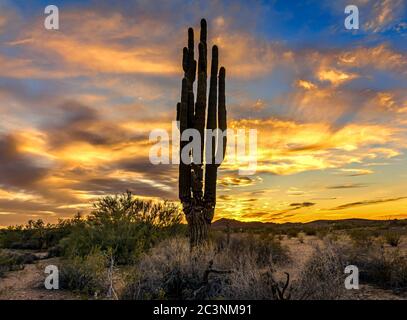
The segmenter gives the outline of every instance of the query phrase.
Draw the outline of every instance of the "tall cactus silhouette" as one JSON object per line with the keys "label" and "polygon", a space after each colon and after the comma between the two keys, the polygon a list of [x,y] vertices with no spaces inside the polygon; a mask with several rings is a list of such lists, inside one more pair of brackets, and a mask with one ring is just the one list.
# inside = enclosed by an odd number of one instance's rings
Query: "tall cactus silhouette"
{"label": "tall cactus silhouette", "polygon": [[[206,19],[201,19],[201,26],[198,64],[194,58],[194,32],[192,28],[188,28],[188,47],[184,47],[182,65],[184,72],[184,77],[182,81],[181,102],[177,104],[177,121],[179,121],[180,137],[186,129],[195,129],[199,132],[201,141],[200,146],[201,150],[192,150],[189,155],[192,163],[185,163],[181,160],[179,167],[179,196],[189,228],[191,246],[196,246],[207,241],[209,227],[213,218],[216,204],[216,192],[217,170],[224,158],[226,147],[226,134],[223,134],[220,141],[220,136],[212,135],[205,138],[205,123],[207,129],[214,130],[219,129],[224,133],[227,128],[225,94],[225,68],[221,67],[218,75],[218,49],[215,44],[212,49],[212,54],[209,97],[207,102],[207,26]],[[194,83],[196,79],[198,73],[197,96],[195,102],[194,95]],[[180,140],[180,154],[188,142]],[[204,180],[203,159],[206,154],[205,175]],[[207,118],[206,118],[206,105],[208,105]]]}

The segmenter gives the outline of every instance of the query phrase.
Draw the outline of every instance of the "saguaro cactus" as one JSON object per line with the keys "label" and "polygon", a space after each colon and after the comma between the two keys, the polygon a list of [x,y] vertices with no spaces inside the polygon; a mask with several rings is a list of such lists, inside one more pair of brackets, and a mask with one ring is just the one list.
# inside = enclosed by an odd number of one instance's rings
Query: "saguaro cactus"
{"label": "saguaro cactus", "polygon": [[[191,163],[185,163],[181,160],[179,167],[179,196],[189,227],[191,246],[199,245],[207,240],[209,227],[213,218],[216,204],[216,191],[217,171],[225,155],[226,143],[226,134],[222,134],[222,143],[213,135],[205,139],[205,123],[207,130],[219,129],[224,133],[227,126],[225,96],[225,68],[221,67],[218,74],[218,49],[215,44],[212,49],[211,74],[210,79],[209,98],[207,103],[207,22],[202,18],[201,27],[198,64],[194,58],[194,31],[190,27],[188,31],[188,47],[183,48],[183,57],[182,64],[184,72],[184,77],[182,81],[181,102],[177,104],[177,120],[179,121],[180,135],[187,129],[195,129],[199,132],[201,141],[200,145],[201,151],[195,150],[190,153]],[[198,73],[197,97],[195,102],[193,84]],[[180,140],[180,153],[188,142]],[[203,157],[206,153],[205,176],[204,182]],[[205,118],[207,104],[208,104],[207,120]],[[210,150],[206,150],[210,146]]]}

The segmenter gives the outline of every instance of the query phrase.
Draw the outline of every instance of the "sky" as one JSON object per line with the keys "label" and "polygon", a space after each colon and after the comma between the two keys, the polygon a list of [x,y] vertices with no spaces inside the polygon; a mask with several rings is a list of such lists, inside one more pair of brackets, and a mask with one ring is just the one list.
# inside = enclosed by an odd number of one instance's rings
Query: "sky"
{"label": "sky", "polygon": [[[354,218],[381,219],[407,218],[407,6],[404,0],[351,0],[359,9],[359,30],[347,30],[344,26],[346,1],[206,1],[86,1],[0,0],[0,226],[13,225],[40,218],[49,223],[72,216],[77,212],[89,213],[92,202],[99,197],[129,190],[141,198],[178,200],[178,170],[176,165],[153,165],[149,160],[149,133],[155,129],[170,129],[176,114],[176,105],[180,98],[182,48],[186,45],[188,27],[193,27],[198,34],[200,18],[207,18],[209,45],[218,44],[220,64],[226,68],[226,98],[229,128],[257,129],[258,133],[257,172],[249,176],[238,175],[238,165],[225,162],[219,169],[216,218],[231,218],[246,221],[280,222]],[[49,3],[59,7],[59,30],[44,29],[44,9]]]}

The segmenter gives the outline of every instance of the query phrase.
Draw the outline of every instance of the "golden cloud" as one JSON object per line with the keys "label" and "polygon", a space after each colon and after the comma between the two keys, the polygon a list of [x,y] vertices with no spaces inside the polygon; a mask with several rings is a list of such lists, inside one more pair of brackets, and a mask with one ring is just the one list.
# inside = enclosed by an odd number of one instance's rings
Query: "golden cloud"
{"label": "golden cloud", "polygon": [[[257,172],[268,172],[282,175],[293,174],[310,170],[322,170],[330,168],[340,168],[352,163],[361,163],[366,159],[370,159],[382,157],[391,158],[400,154],[400,143],[401,139],[399,130],[385,125],[349,124],[338,130],[332,128],[329,124],[319,123],[299,123],[291,121],[284,121],[272,118],[263,120],[248,120],[232,121],[230,126],[234,128],[257,129],[258,135]],[[236,165],[225,163],[227,169],[238,169]]]}

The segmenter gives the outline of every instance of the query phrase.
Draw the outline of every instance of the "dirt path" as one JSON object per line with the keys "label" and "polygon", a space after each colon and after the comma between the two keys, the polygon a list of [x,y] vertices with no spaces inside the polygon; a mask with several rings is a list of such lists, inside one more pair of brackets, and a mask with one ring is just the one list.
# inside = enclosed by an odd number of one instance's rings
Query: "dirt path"
{"label": "dirt path", "polygon": [[0,300],[69,300],[77,298],[75,295],[69,292],[60,290],[48,290],[44,288],[44,282],[46,275],[44,272],[46,266],[49,265],[56,264],[59,259],[53,258],[54,259],[49,259],[37,261],[35,264],[27,264],[24,269],[19,271],[8,272],[4,278],[0,278]]}

